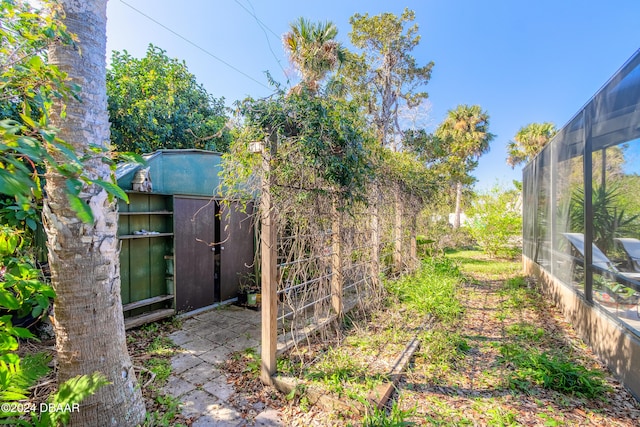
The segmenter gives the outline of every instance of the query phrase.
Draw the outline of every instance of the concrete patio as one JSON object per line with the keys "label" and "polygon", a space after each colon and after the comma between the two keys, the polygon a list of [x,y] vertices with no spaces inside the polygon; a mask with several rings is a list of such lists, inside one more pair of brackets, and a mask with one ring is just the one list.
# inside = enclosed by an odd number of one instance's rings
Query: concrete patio
{"label": "concrete patio", "polygon": [[230,399],[235,393],[233,385],[227,383],[227,377],[218,367],[234,352],[252,348],[260,350],[261,319],[260,312],[229,305],[198,314],[185,320],[182,329],[173,333],[169,336],[175,344],[181,347],[182,351],[172,359],[172,373],[164,389],[167,394],[179,398],[183,406],[182,412],[184,416],[194,419],[193,427],[216,426],[282,426],[283,424],[277,411],[260,404],[254,405],[256,415],[255,419],[249,420],[244,419],[231,403]]}

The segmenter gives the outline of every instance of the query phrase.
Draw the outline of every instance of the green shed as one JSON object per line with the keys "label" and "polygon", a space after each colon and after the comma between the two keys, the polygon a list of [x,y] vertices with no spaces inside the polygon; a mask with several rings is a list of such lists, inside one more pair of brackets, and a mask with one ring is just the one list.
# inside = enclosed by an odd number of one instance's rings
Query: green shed
{"label": "green shed", "polygon": [[120,164],[116,172],[118,183],[128,193],[129,203],[120,202],[118,235],[120,240],[121,288],[125,325],[129,328],[176,314],[207,308],[219,303],[230,302],[238,295],[240,278],[253,273],[254,249],[254,226],[249,212],[245,213],[237,203],[223,204],[215,195],[220,183],[221,157],[219,153],[200,150],[161,150],[145,156],[147,164]]}

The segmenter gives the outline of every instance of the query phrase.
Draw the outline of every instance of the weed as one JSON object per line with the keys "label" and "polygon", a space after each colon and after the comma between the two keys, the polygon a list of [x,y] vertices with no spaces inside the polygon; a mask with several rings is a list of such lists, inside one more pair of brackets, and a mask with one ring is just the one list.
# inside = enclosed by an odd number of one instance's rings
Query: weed
{"label": "weed", "polygon": [[342,321],[342,329],[345,331],[351,330],[353,328],[355,324],[355,320],[353,316],[353,314],[347,313],[343,316]]}
{"label": "weed", "polygon": [[520,322],[506,327],[506,333],[514,337],[515,339],[520,340],[539,342],[544,335],[544,329],[535,326],[529,323],[524,322]]}
{"label": "weed", "polygon": [[[146,349],[146,355],[152,356],[145,361],[145,367],[155,374],[155,380],[156,384],[162,385],[166,382],[170,375],[172,370],[170,358],[172,356],[176,353],[177,346],[167,337],[159,333],[151,342]],[[157,331],[157,327],[147,326],[144,328],[147,328],[144,333],[148,334],[155,330]]]}
{"label": "weed", "polygon": [[361,372],[355,368],[349,367],[336,367],[325,371],[319,370],[315,370],[307,375],[307,378],[321,382],[331,391],[340,395],[341,395],[348,389],[345,389],[345,383],[349,380],[360,377]]}
{"label": "weed", "polygon": [[260,356],[254,348],[247,348],[240,355],[240,357],[245,359],[246,361],[244,372],[250,374],[255,377],[257,377],[260,375],[261,367],[261,360]]}
{"label": "weed", "polygon": [[443,369],[445,365],[449,365],[462,359],[471,348],[467,340],[462,337],[457,333],[440,329],[433,329],[422,334],[422,340],[423,344],[421,352],[423,356],[430,364],[439,365],[440,369]]}
{"label": "weed", "polygon": [[155,399],[158,404],[163,408],[163,412],[153,411],[155,412],[147,412],[146,419],[144,425],[146,427],[171,427],[175,426],[178,427],[183,426],[182,424],[174,425],[174,419],[180,411],[180,403],[179,398],[167,395],[159,394]]}
{"label": "weed", "polygon": [[148,352],[155,355],[164,356],[169,356],[173,355],[178,347],[179,346],[175,345],[171,339],[165,336],[160,335],[155,337],[151,343],[148,348]]}
{"label": "weed", "polygon": [[504,288],[509,289],[517,289],[526,288],[527,284],[526,280],[524,276],[517,276],[510,278],[505,281]]}
{"label": "weed", "polygon": [[505,344],[500,348],[501,360],[505,363],[513,364],[515,369],[508,379],[510,387],[526,391],[531,383],[539,386],[566,394],[590,398],[597,398],[609,390],[602,372],[588,369],[563,355],[555,355],[535,350],[523,349],[520,344]]}
{"label": "weed", "polygon": [[544,426],[552,427],[556,427],[566,425],[564,421],[555,418],[548,414],[544,413],[541,413],[537,416],[543,420],[544,420]]}
{"label": "weed", "polygon": [[182,329],[183,325],[183,319],[179,317],[175,316],[173,316],[170,320],[172,327],[178,329]]}
{"label": "weed", "polygon": [[288,400],[293,400],[298,397],[301,397],[305,395],[307,391],[307,385],[302,383],[299,383],[295,385],[295,386],[286,396],[287,401]]}
{"label": "weed", "polygon": [[386,379],[383,375],[375,373],[370,373],[367,365],[362,363],[358,359],[337,349],[330,348],[305,374],[306,378],[315,382],[328,390],[341,396],[346,396],[352,399],[359,400],[378,385]]}
{"label": "weed", "polygon": [[299,370],[299,366],[290,358],[277,358],[277,372],[286,375],[297,375]]}
{"label": "weed", "polygon": [[285,397],[287,400],[295,402],[298,406],[300,410],[307,413],[312,406],[307,395],[308,386],[303,383],[298,383]]}
{"label": "weed", "polygon": [[428,425],[467,426],[475,425],[475,423],[464,415],[463,410],[455,408],[447,401],[435,396],[431,396],[427,401],[429,408],[429,414],[424,418]]}
{"label": "weed", "polygon": [[156,376],[155,381],[158,385],[162,385],[166,382],[170,375],[172,369],[170,359],[162,358],[158,358],[157,357],[148,359],[145,363],[146,368],[153,372]]}
{"label": "weed", "polygon": [[394,402],[391,409],[389,411],[375,407],[372,412],[366,414],[362,421],[362,427],[399,427],[416,425],[414,422],[406,421],[406,419],[414,415],[416,411],[415,408],[404,410],[400,408],[396,401]]}
{"label": "weed", "polygon": [[505,427],[510,426],[519,425],[516,420],[516,415],[513,411],[505,410],[498,408],[492,408],[485,411],[490,417],[490,424],[493,426],[498,426]]}
{"label": "weed", "polygon": [[457,336],[456,349],[459,354],[466,354],[471,350],[471,346],[469,345],[468,341],[456,334]]}
{"label": "weed", "polygon": [[159,328],[159,324],[156,322],[152,322],[142,326],[141,330],[146,334],[149,335],[153,335],[157,333],[158,333]]}
{"label": "weed", "polygon": [[458,268],[452,261],[445,258],[424,261],[421,268],[415,273],[387,283],[388,289],[404,304],[423,315],[431,315],[443,322],[451,323],[462,314],[463,308],[456,296],[457,289],[463,278]]}

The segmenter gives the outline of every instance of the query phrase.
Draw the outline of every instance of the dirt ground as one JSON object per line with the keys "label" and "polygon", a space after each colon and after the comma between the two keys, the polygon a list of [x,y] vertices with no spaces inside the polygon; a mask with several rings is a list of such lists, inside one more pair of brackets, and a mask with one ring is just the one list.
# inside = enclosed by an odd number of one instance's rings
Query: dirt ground
{"label": "dirt ground", "polygon": [[[451,373],[436,373],[420,368],[419,360],[399,386],[397,398],[402,408],[415,410],[415,415],[409,418],[420,425],[507,425],[554,426],[558,425],[631,426],[640,426],[640,405],[620,384],[577,336],[571,325],[565,322],[557,309],[549,306],[540,298],[537,305],[526,305],[512,309],[507,317],[496,315],[506,298],[500,293],[504,281],[480,279],[476,282],[463,284],[465,315],[459,334],[466,338],[470,347],[463,358],[457,361]],[[598,370],[604,374],[610,391],[595,399],[586,399],[531,385],[526,391],[505,388],[505,378],[509,373],[510,364],[498,363],[500,357],[497,344],[509,339],[505,332],[514,325],[534,325],[535,330],[543,329],[544,349],[566,348],[574,360],[589,368]]]}
{"label": "dirt ground", "polygon": [[[239,392],[253,397],[262,396],[264,403],[279,409],[287,426],[366,425],[434,425],[509,426],[513,425],[540,426],[640,426],[640,405],[620,384],[578,337],[570,325],[564,321],[557,308],[550,306],[539,294],[534,281],[525,278],[523,288],[514,293],[505,292],[506,281],[518,273],[505,274],[470,273],[460,287],[458,294],[464,308],[462,319],[454,324],[438,329],[438,325],[431,325],[434,331],[459,341],[458,350],[454,352],[431,347],[432,343],[424,342],[392,396],[383,415],[368,418],[364,425],[362,413],[345,411],[337,412],[319,405],[311,405],[297,398],[288,400],[269,387],[262,387],[245,366],[241,357],[229,363],[227,368],[236,373],[235,382]],[[511,363],[508,356],[500,353],[506,348],[524,349],[532,354],[564,354],[571,366],[581,366],[602,376],[603,391],[591,399],[569,392],[555,391],[534,382],[517,382],[515,362]],[[318,348],[309,350],[309,354],[321,353],[333,345],[346,345],[342,336],[340,342],[316,344]],[[399,321],[395,312],[386,314],[391,321]],[[443,358],[438,355],[440,351],[452,353]],[[379,322],[386,316],[380,313],[375,322]]]}

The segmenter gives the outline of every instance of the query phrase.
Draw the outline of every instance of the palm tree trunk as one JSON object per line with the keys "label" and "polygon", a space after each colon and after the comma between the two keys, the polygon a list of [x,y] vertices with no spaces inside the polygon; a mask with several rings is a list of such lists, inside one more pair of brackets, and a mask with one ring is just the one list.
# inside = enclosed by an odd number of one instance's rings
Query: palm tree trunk
{"label": "palm tree trunk", "polygon": [[462,188],[462,183],[457,181],[456,188],[456,196],[455,209],[453,227],[456,230],[460,228],[461,220],[461,210]]}
{"label": "palm tree trunk", "polygon": [[[119,252],[117,234],[117,206],[100,186],[84,186],[80,198],[92,208],[95,222],[91,224],[82,223],[70,207],[66,194],[66,179],[50,167],[46,174],[46,197],[43,210],[43,220],[47,234],[52,283],[57,294],[54,304],[54,328],[56,337],[59,384],[73,377],[98,371],[105,375],[110,383],[80,404],[80,412],[72,413],[71,424],[86,426],[130,426],[142,423],[145,417],[145,407],[127,349],[120,291]],[[69,31],[76,34],[79,40],[77,49],[68,46],[54,45],[49,48],[49,60],[69,75],[73,82],[80,85],[82,102],[69,99],[64,118],[62,102],[54,105],[50,122],[61,131],[57,135],[72,146],[79,156],[89,154],[89,144],[106,147],[110,139],[106,97],[106,0],[85,1],[61,0],[61,4],[66,14],[65,22]],[[86,174],[93,179],[110,180],[110,167],[101,161],[101,155],[92,155],[85,165]]]}

